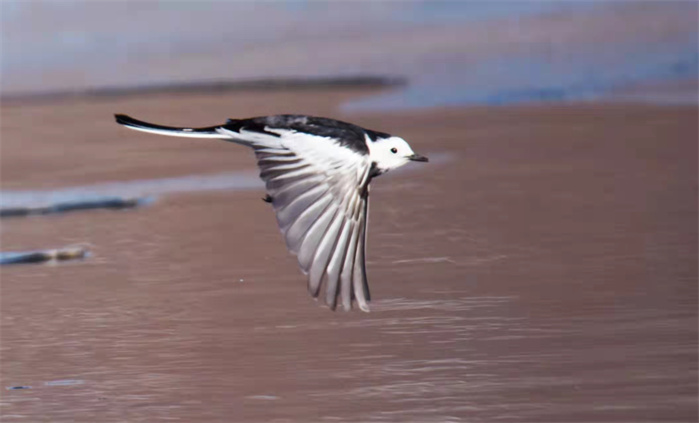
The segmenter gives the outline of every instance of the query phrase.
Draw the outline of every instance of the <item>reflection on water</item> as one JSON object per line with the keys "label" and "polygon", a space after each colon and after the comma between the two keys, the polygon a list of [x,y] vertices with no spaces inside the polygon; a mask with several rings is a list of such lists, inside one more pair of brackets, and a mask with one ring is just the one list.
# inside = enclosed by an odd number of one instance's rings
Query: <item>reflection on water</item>
{"label": "reflection on water", "polygon": [[86,382],[82,380],[70,379],[65,379],[61,380],[56,380],[43,382],[45,386],[65,386],[80,385]]}
{"label": "reflection on water", "polygon": [[76,206],[81,203],[106,202],[115,199],[139,198],[174,193],[223,190],[240,190],[257,189],[265,187],[255,172],[234,172],[212,175],[193,175],[180,177],[105,183],[45,191],[35,190],[31,191],[9,190],[0,191],[0,208],[5,209],[28,208],[49,208],[59,204],[71,204]]}

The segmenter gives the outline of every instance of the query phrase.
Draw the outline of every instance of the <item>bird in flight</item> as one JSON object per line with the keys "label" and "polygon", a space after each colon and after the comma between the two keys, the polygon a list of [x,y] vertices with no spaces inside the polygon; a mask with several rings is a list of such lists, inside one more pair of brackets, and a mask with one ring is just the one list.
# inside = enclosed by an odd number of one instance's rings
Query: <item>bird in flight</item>
{"label": "bird in flight", "polygon": [[365,267],[365,252],[368,210],[369,186],[372,179],[411,161],[428,162],[428,158],[415,153],[404,139],[333,119],[300,115],[279,115],[246,119],[231,119],[222,125],[199,128],[182,128],[165,126],[144,122],[118,113],[115,117],[118,123],[134,130],[169,136],[219,139],[244,145],[254,150],[261,178],[266,184],[267,197],[263,200],[271,203],[288,249],[297,257],[300,268],[308,277],[308,290],[313,297],[319,297],[322,281],[325,280],[325,300],[330,309],[335,310],[339,298],[345,310],[350,310],[354,300],[362,311],[369,311],[370,296]]}

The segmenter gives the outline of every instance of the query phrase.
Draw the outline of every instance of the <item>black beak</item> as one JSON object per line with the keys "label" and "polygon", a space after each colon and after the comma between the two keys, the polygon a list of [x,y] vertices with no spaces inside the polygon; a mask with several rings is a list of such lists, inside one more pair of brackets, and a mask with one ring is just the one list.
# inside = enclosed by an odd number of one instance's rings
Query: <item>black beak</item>
{"label": "black beak", "polygon": [[408,156],[408,159],[412,161],[423,162],[427,162],[429,161],[427,157],[418,154],[414,154],[410,156]]}

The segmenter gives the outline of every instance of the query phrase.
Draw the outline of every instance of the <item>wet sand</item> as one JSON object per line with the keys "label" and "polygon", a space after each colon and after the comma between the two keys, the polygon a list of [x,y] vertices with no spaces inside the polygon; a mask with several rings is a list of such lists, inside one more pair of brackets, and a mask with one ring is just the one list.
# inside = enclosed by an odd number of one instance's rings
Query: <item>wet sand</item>
{"label": "wet sand", "polygon": [[246,421],[323,422],[327,421],[694,422],[697,418],[697,106],[570,105],[424,110],[374,114],[341,114],[337,104],[366,93],[349,90],[300,91],[139,97],[2,105],[2,189],[45,189],[97,183],[254,169],[251,152],[231,144],[150,136],[117,127],[110,115],[117,112],[172,125],[211,125],[226,118],[290,112],[336,117],[405,137],[419,153],[450,158],[377,179],[373,184],[367,266],[373,296],[372,313],[329,311],[307,295],[305,281],[286,249],[261,191],[191,193],[165,196],[150,206],[126,211],[100,211],[2,220],[2,250],[28,250],[88,242],[94,255],[83,262],[2,267],[2,386],[32,386],[26,390],[3,391],[0,410],[4,421],[61,422]]}

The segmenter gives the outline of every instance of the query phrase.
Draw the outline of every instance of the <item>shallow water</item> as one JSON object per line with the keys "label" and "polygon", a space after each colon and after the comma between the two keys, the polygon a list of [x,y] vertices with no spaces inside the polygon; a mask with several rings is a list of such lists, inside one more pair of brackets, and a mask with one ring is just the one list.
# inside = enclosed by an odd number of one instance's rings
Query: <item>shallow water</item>
{"label": "shallow water", "polygon": [[[77,213],[3,222],[3,245],[89,242],[93,255],[83,262],[2,269],[2,387],[27,386],[31,389],[4,390],[0,403],[3,421],[60,422],[244,421],[507,422],[692,422],[697,420],[697,314],[696,109],[612,106],[595,109],[508,110],[507,114],[462,112],[404,119],[403,125],[427,126],[432,148],[450,151],[458,159],[418,172],[377,179],[373,185],[367,263],[373,298],[371,313],[331,312],[308,297],[304,278],[285,248],[269,206],[261,201],[262,190],[214,190],[195,194],[170,192],[153,205],[125,213]],[[155,164],[162,158],[162,148],[148,158]]]}

